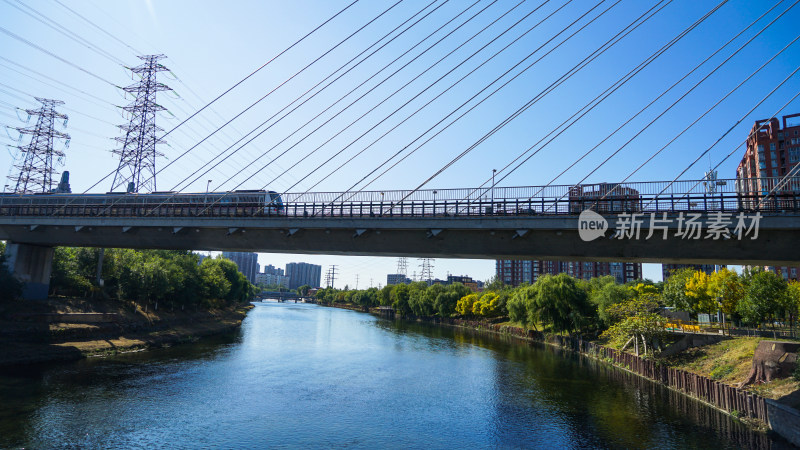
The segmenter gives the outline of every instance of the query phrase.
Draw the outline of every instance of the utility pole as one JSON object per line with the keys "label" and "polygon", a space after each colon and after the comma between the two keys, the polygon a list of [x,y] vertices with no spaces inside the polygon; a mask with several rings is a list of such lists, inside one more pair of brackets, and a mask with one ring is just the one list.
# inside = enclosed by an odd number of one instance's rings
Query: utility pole
{"label": "utility pole", "polygon": [[48,193],[53,191],[53,178],[56,173],[54,167],[54,158],[58,164],[63,164],[64,152],[54,148],[54,138],[66,139],[68,146],[70,135],[54,130],[56,118],[63,119],[65,127],[68,119],[68,115],[55,111],[56,106],[64,105],[63,101],[35,97],[43,105],[37,110],[25,109],[29,116],[39,116],[34,127],[14,128],[22,135],[31,135],[29,144],[15,147],[22,151],[21,160],[15,167],[20,170],[17,176],[8,178],[14,183],[14,193]]}
{"label": "utility pole", "polygon": [[359,274],[356,274],[356,279],[355,290],[358,290],[359,278]]}
{"label": "utility pole", "polygon": [[326,283],[327,287],[334,287],[335,283],[337,265],[331,265],[329,268],[328,272],[326,274]]}
{"label": "utility pole", "polygon": [[114,139],[121,143],[121,148],[111,151],[120,156],[120,162],[112,183],[112,191],[123,186],[127,192],[156,192],[156,158],[163,155],[156,150],[156,145],[164,142],[156,135],[164,130],[155,124],[157,113],[167,109],[155,102],[157,92],[172,89],[156,81],[157,72],[169,70],[158,61],[166,57],[162,55],[146,55],[138,56],[144,63],[129,70],[141,77],[140,81],[122,89],[135,96],[134,102],[122,108],[131,115],[128,124],[118,126],[125,134]]}

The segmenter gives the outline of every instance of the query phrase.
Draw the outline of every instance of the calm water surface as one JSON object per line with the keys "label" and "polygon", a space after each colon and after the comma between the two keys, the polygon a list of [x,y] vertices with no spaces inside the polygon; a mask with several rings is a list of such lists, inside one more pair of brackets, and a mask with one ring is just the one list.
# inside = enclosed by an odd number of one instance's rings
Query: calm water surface
{"label": "calm water surface", "polygon": [[302,304],[263,303],[255,306],[236,335],[173,348],[0,373],[0,447],[143,448],[165,447],[176,448],[332,447],[397,448],[784,448],[784,443],[751,431],[718,412],[638,378],[594,361],[552,349],[437,327],[382,320],[366,314]]}

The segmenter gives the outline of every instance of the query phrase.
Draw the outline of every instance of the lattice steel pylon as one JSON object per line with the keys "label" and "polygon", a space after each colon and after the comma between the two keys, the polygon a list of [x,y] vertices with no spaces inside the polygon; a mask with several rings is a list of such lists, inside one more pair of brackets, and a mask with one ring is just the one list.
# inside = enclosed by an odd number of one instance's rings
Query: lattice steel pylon
{"label": "lattice steel pylon", "polygon": [[122,108],[130,114],[130,123],[118,127],[124,131],[124,135],[114,139],[122,144],[121,148],[112,151],[121,158],[112,183],[112,191],[122,186],[129,192],[156,192],[156,158],[164,155],[156,151],[156,145],[164,142],[156,135],[164,130],[155,124],[157,112],[167,109],[156,102],[156,95],[158,91],[172,90],[167,85],[156,81],[157,73],[169,70],[158,61],[166,55],[145,55],[139,57],[145,63],[129,69],[141,77],[140,81],[123,89],[127,92],[135,95],[135,101]]}
{"label": "lattice steel pylon", "polygon": [[402,275],[407,276],[408,260],[408,258],[404,257],[399,257],[397,263],[397,274],[401,274]]}
{"label": "lattice steel pylon", "polygon": [[420,281],[424,281],[430,284],[433,279],[432,270],[433,272],[433,263],[434,259],[430,258],[420,258],[421,262],[421,268]]}
{"label": "lattice steel pylon", "polygon": [[53,190],[53,180],[55,173],[54,160],[63,165],[64,152],[53,147],[55,138],[70,140],[70,135],[54,129],[56,119],[63,119],[65,127],[68,116],[55,110],[56,106],[63,105],[63,101],[35,97],[43,105],[37,110],[24,110],[31,116],[39,116],[34,127],[14,128],[22,134],[32,135],[28,145],[16,146],[21,152],[20,162],[13,166],[19,170],[17,177],[8,177],[14,184],[14,193],[50,192]]}

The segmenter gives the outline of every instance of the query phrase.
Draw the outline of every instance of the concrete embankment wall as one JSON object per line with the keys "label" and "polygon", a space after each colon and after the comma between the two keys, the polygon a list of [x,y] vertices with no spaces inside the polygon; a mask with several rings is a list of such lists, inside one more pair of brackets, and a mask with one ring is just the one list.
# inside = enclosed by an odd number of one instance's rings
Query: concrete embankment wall
{"label": "concrete embankment wall", "polygon": [[767,415],[770,428],[788,440],[793,444],[800,447],[800,411],[781,404],[775,401],[766,399],[767,409]]}

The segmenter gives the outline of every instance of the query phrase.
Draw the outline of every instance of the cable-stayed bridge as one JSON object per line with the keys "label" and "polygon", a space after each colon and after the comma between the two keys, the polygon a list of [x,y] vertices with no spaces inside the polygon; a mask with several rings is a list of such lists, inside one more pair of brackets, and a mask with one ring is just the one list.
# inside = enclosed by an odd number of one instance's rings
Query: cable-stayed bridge
{"label": "cable-stayed bridge", "polygon": [[28,253],[19,255],[33,262],[47,257],[47,250],[58,245],[145,248],[247,251],[329,254],[477,258],[511,258],[627,261],[681,263],[709,263],[720,262],[761,265],[785,265],[800,262],[796,247],[800,231],[800,185],[778,184],[783,179],[717,180],[535,187],[487,187],[467,189],[284,194],[250,191],[220,193],[84,194],[5,195],[0,200],[0,238],[22,245]]}
{"label": "cable-stayed bridge", "polygon": [[[32,38],[28,30],[0,28],[0,39],[92,77],[92,85],[78,88],[37,71],[4,56],[0,65],[32,80],[4,78],[1,93],[25,102],[33,93],[22,81],[45,81],[58,91],[104,108],[89,114],[67,109],[95,122],[94,134],[109,123],[108,107],[123,111],[127,122],[116,127],[115,171],[94,159],[75,168],[99,180],[79,195],[51,186],[61,154],[53,142],[68,136],[56,130],[56,111],[23,109],[39,117],[35,127],[6,126],[32,137],[28,145],[13,145],[25,157],[15,162],[14,193],[0,196],[0,238],[14,242],[9,256],[17,274],[45,281],[53,245],[487,258],[529,258],[759,264],[788,264],[798,261],[792,250],[797,232],[798,137],[783,136],[778,120],[800,95],[797,86],[796,0],[780,0],[757,6],[736,0],[703,5],[657,0],[638,2],[624,0],[504,2],[490,0],[370,3],[353,0],[331,8],[327,19],[294,35],[253,71],[205,99],[180,82],[201,104],[178,104],[168,99],[171,88],[156,79],[170,64],[162,54],[143,55],[118,32],[66,5],[61,13],[104,34],[102,43],[49,19],[50,12],[17,2],[10,13],[48,27],[102,59],[89,70]],[[444,171],[469,180],[487,174],[493,166],[491,179],[469,189],[431,189],[434,179],[441,186]],[[101,71],[109,62],[138,74],[138,82],[121,88],[114,75]],[[743,145],[750,151],[737,169],[738,180],[716,180],[717,169],[734,173],[728,159],[738,159]],[[94,88],[96,84],[133,96],[133,101],[122,108]],[[164,129],[161,113],[168,106],[181,114],[180,122]],[[660,178],[663,171],[672,181],[634,183],[629,180]],[[778,148],[753,144],[766,135]],[[167,140],[174,148],[163,154],[155,148]],[[131,52],[141,59],[137,66],[126,66]],[[20,108],[0,99],[21,121]],[[407,190],[377,190],[376,186],[414,187]],[[707,157],[708,171],[703,179],[698,167]],[[542,186],[498,187],[531,182]],[[756,121],[749,134],[740,128]],[[620,182],[589,184],[607,178]]]}

